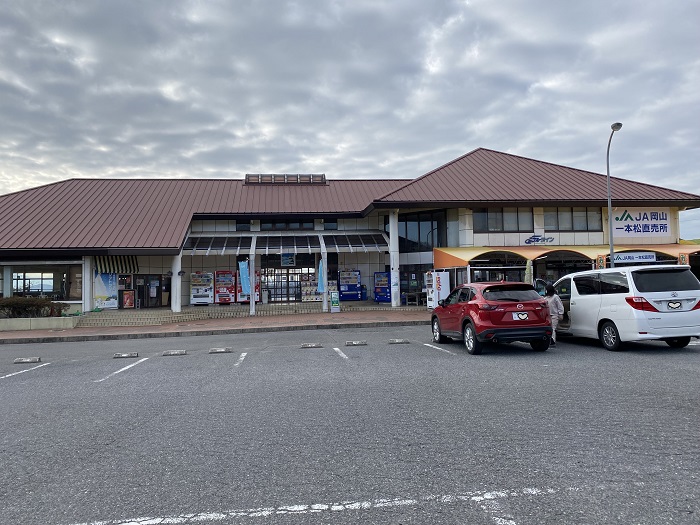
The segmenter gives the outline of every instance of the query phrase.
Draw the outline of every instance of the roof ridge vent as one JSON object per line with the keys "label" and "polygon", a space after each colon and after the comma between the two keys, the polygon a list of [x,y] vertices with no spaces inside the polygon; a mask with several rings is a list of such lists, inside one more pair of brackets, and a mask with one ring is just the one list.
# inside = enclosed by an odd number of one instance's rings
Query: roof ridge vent
{"label": "roof ridge vent", "polygon": [[283,184],[306,185],[323,185],[327,184],[326,178],[325,174],[246,174],[245,179],[245,184],[257,184],[272,185]]}

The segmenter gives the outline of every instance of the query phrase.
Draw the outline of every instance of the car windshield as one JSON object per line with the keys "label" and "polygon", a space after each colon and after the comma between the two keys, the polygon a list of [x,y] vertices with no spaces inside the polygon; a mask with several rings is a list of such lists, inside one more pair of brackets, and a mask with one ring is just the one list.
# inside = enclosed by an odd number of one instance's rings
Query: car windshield
{"label": "car windshield", "polygon": [[662,270],[639,270],[632,272],[632,276],[637,289],[641,292],[656,292],[671,291],[694,290],[700,290],[700,283],[695,275],[687,268],[671,268]]}
{"label": "car windshield", "polygon": [[542,298],[535,290],[532,286],[524,284],[522,285],[502,285],[492,286],[485,289],[482,294],[485,299],[491,301],[513,301],[518,302],[536,300],[541,300]]}

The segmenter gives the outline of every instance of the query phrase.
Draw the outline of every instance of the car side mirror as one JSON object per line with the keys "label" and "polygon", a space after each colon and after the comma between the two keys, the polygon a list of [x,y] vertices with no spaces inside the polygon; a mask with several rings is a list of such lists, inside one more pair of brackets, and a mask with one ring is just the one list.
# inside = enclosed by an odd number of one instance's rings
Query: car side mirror
{"label": "car side mirror", "polygon": [[444,307],[445,303],[444,299],[440,299],[438,302],[438,306]]}

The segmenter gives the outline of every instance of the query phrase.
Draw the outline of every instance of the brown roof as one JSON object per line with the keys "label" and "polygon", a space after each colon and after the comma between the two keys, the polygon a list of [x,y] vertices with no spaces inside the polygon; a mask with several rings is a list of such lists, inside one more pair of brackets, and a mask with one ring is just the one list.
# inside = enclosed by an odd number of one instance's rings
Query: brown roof
{"label": "brown roof", "polygon": [[[414,180],[330,180],[312,184],[246,184],[244,180],[179,179],[169,180],[123,179],[72,179],[15,193],[0,196],[0,254],[6,257],[22,256],[34,251],[51,250],[55,255],[80,254],[177,253],[183,244],[192,218],[199,216],[230,218],[289,215],[361,217],[375,207],[449,207],[475,205],[507,206],[512,205],[604,205],[607,201],[606,176],[486,149],[477,149]],[[613,203],[620,205],[657,205],[700,208],[700,196],[636,182],[612,178]],[[301,176],[280,176],[298,180]]]}
{"label": "brown roof", "polygon": [[[375,205],[394,206],[398,204],[413,206],[417,203],[431,203],[444,206],[469,204],[516,205],[521,203],[564,206],[597,205],[607,201],[607,176],[595,173],[486,149],[479,148],[440,167],[392,191],[375,201]],[[611,191],[613,203],[620,205],[657,205],[687,207],[700,207],[700,196],[637,182],[611,177]]]}
{"label": "brown roof", "polygon": [[183,243],[191,220],[195,215],[224,216],[258,216],[288,214],[347,216],[360,217],[375,197],[404,184],[407,180],[333,180],[321,185],[268,185],[262,184],[246,185],[243,180],[218,180],[72,179],[0,197],[0,252],[23,250],[55,250],[89,252],[131,253],[139,249],[153,252],[178,250]]}

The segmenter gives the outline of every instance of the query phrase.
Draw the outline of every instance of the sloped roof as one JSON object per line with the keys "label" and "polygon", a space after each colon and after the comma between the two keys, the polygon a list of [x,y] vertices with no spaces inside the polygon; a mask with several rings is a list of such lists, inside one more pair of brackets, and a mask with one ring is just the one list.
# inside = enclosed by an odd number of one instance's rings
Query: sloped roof
{"label": "sloped roof", "polygon": [[360,216],[375,197],[404,184],[406,180],[333,180],[321,185],[246,185],[243,180],[190,179],[186,180],[103,179],[72,179],[15,193],[0,196],[0,251],[15,250],[109,250],[114,253],[142,248],[152,251],[178,249],[184,241],[190,222],[195,215],[247,215],[256,216],[285,214],[336,215]]}
{"label": "sloped roof", "polygon": [[[607,201],[607,176],[595,173],[486,149],[479,148],[444,165],[376,199],[375,205],[411,205],[428,202],[445,206],[481,203],[496,205],[544,203],[561,206],[572,205],[597,205]],[[700,196],[637,182],[611,177],[611,191],[613,203],[620,205],[658,205],[686,207],[700,207]]]}

